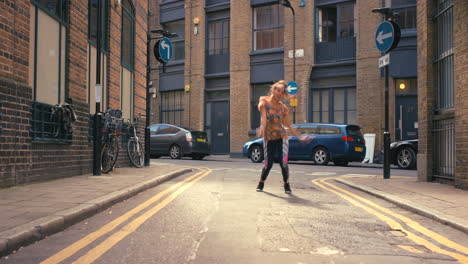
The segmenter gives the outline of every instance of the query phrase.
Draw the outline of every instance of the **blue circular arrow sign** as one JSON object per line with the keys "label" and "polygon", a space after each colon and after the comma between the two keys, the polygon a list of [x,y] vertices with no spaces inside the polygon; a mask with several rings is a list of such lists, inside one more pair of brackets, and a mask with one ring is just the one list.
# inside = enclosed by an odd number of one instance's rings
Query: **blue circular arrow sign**
{"label": "blue circular arrow sign", "polygon": [[154,47],[154,49],[155,55],[157,60],[162,63],[166,63],[170,61],[173,56],[173,46],[171,42],[168,38],[163,38],[158,41]]}
{"label": "blue circular arrow sign", "polygon": [[378,26],[376,31],[375,38],[376,47],[377,47],[379,51],[383,52],[387,52],[391,50],[396,47],[400,39],[400,28],[397,24],[392,21],[384,21]]}
{"label": "blue circular arrow sign", "polygon": [[297,94],[298,90],[298,84],[294,81],[289,81],[287,85],[286,90],[288,94],[293,96]]}

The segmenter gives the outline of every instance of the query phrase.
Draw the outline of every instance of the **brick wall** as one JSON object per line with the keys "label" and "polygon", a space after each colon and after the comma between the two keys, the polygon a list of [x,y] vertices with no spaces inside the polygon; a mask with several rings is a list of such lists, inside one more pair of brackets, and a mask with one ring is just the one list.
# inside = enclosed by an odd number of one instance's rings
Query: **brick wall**
{"label": "brick wall", "polygon": [[417,8],[418,54],[418,122],[419,130],[418,134],[419,138],[418,147],[418,179],[422,181],[428,181],[432,172],[432,138],[431,140],[432,120],[434,91],[434,73],[432,60],[433,56],[433,40],[432,17],[432,12],[433,8],[430,2],[422,1],[418,3]]}
{"label": "brick wall", "polygon": [[455,173],[456,177],[455,182],[455,186],[461,188],[468,189],[468,139],[466,135],[468,131],[468,55],[468,29],[466,26],[468,23],[468,1],[464,0],[454,0],[454,47],[455,95],[455,128],[456,150],[456,168]]}
{"label": "brick wall", "polygon": [[230,48],[231,55],[230,56],[230,118],[230,152],[241,152],[243,143],[249,139],[247,133],[250,129],[250,111],[259,111],[256,109],[250,109],[251,94],[250,75],[250,58],[249,54],[252,48],[252,36],[251,32],[252,26],[252,9],[250,6],[250,1],[231,1]]}
{"label": "brick wall", "polygon": [[376,133],[375,148],[376,151],[383,148],[384,109],[384,82],[380,75],[380,70],[378,67],[378,59],[381,55],[375,45],[375,31],[377,26],[381,21],[381,15],[372,13],[371,9],[381,7],[383,1],[377,0],[371,0],[367,1],[356,1],[356,14],[357,26],[356,30],[357,34],[356,39],[356,73],[357,93],[356,97],[357,113],[357,122],[362,128],[363,133]]}
{"label": "brick wall", "polygon": [[[34,57],[30,51],[34,51],[34,44],[30,34],[33,30],[30,12],[35,9],[30,0],[22,0],[14,1],[6,0],[0,2],[1,13],[0,18],[0,179],[0,187],[9,186],[47,179],[92,173],[93,146],[89,139],[89,112],[87,83],[88,43],[88,1],[70,1],[70,6],[67,41],[68,62],[66,66],[66,87],[68,94],[66,101],[70,103],[78,117],[74,125],[72,142],[56,143],[32,140],[31,118],[33,99],[32,79]],[[145,112],[146,60],[147,0],[135,0],[136,18],[134,89],[134,113]],[[110,52],[108,57],[109,107],[120,108],[120,64],[121,8],[110,1]],[[116,167],[129,165],[125,147],[122,145],[119,161]],[[140,137],[144,127],[140,124]]]}

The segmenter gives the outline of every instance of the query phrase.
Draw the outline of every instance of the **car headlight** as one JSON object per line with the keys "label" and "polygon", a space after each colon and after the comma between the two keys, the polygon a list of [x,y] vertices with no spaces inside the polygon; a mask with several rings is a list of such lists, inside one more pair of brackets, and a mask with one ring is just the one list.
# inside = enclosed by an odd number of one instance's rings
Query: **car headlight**
{"label": "car headlight", "polygon": [[399,142],[394,142],[390,144],[390,148],[394,148],[398,143]]}

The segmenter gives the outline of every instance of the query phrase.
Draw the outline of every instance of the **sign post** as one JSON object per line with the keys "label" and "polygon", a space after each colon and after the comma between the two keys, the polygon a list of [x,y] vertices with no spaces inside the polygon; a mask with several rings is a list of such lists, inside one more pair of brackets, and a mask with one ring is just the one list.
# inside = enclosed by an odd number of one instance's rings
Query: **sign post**
{"label": "sign post", "polygon": [[[384,141],[384,179],[390,179],[390,143],[389,120],[389,74],[390,54],[388,53],[398,45],[400,38],[400,30],[399,25],[392,21],[383,21],[377,28],[375,36],[375,41],[377,49],[382,52],[386,54],[379,59],[379,68],[384,67],[385,83],[385,118],[384,133],[383,137]],[[385,13],[385,20],[389,19],[388,18],[389,12],[388,9]]]}
{"label": "sign post", "polygon": [[295,109],[297,105],[298,105],[296,96],[298,92],[298,84],[294,81],[290,81],[287,85],[286,90],[289,95],[293,97],[291,98],[290,99],[290,105],[293,106],[293,123],[296,123],[295,113]]}

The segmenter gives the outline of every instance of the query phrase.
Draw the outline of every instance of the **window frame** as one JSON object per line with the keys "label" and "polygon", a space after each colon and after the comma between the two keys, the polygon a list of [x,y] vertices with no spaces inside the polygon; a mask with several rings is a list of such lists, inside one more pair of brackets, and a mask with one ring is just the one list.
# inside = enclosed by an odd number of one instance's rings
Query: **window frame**
{"label": "window frame", "polygon": [[[309,112],[310,114],[309,118],[311,123],[336,123],[335,118],[336,120],[335,97],[335,92],[338,90],[344,90],[343,105],[343,114],[343,123],[338,124],[351,124],[356,123],[357,119],[350,123],[350,113],[355,112],[357,115],[357,105],[355,100],[354,105],[354,109],[350,108],[349,93],[353,89],[355,93],[354,99],[357,100],[356,96],[357,88],[354,86],[344,86],[342,87],[327,87],[321,88],[311,89],[310,98],[310,108]],[[318,111],[314,110],[314,93],[319,91],[319,104]],[[327,94],[327,109],[323,109],[324,102],[322,93],[324,92]],[[319,112],[319,119],[317,120],[314,119],[314,112]]]}
{"label": "window frame", "polygon": [[[258,6],[253,7],[252,18],[252,50],[255,51],[265,50],[272,49],[284,48],[284,32],[285,28],[284,11],[280,4],[271,4]],[[269,6],[276,6],[278,14],[282,14],[278,20],[278,25],[260,28],[257,27],[257,13],[259,9]],[[261,31],[276,30],[282,30],[282,36],[278,38],[279,44],[278,42],[276,46],[273,39],[270,44],[271,47],[267,48],[257,48],[257,40],[256,33]],[[272,17],[275,14],[271,14]]]}
{"label": "window frame", "polygon": [[[183,90],[174,90],[170,91],[161,91],[160,94],[161,101],[160,106],[160,123],[176,125],[183,126],[184,118],[184,95],[185,95]],[[177,117],[178,119],[179,122],[177,122]]]}
{"label": "window frame", "polygon": [[[57,104],[63,103],[68,100],[68,79],[69,71],[68,67],[69,57],[68,52],[69,26],[69,1],[65,0],[57,0],[58,6],[59,14],[53,13],[46,7],[37,0],[30,0],[34,7],[34,30],[34,38],[32,41],[34,46],[33,65],[34,70],[32,83],[33,85],[33,95],[31,125],[32,126],[31,133],[32,140],[35,142],[71,143],[73,134],[63,131],[63,123],[57,121],[51,120],[53,105],[46,102],[37,101],[38,87],[38,50],[39,36],[38,32],[39,28],[39,19],[40,11],[42,11],[44,16],[48,16],[58,23],[58,51],[57,70],[58,68],[57,81],[58,88],[57,95]],[[51,129],[59,127],[59,133],[54,136]]]}
{"label": "window frame", "polygon": [[[434,42],[433,57],[434,73],[434,85],[436,94],[435,105],[435,112],[438,112],[446,110],[453,109],[455,104],[455,80],[454,57],[454,17],[453,0],[447,0],[443,2],[449,3],[440,9],[439,8],[439,0],[434,0],[435,3],[434,8],[433,22]],[[450,17],[445,17],[451,24],[451,30],[443,27],[443,26],[447,27],[447,25],[442,24],[438,25],[439,19],[444,19],[444,14]],[[442,76],[440,68],[447,70],[446,75]],[[445,77],[446,81],[441,81],[441,77]]]}
{"label": "window frame", "polygon": [[[135,13],[135,8],[133,5],[132,1],[128,0],[122,0],[129,3],[131,10],[127,10],[124,3],[122,3],[122,8],[121,31],[121,65],[127,69],[132,72],[134,71],[135,61],[135,32],[136,32],[135,28],[136,24]],[[130,18],[131,25],[129,29],[130,37],[130,45],[129,62],[125,61],[124,51],[124,17]]]}
{"label": "window frame", "polygon": [[[229,54],[230,52],[230,18],[221,18],[223,19],[209,20],[207,23],[207,48],[206,52],[207,56],[211,56]],[[221,23],[220,30],[221,34],[215,35],[219,32],[212,33],[214,34],[213,38],[212,38],[210,33],[212,32],[210,28],[210,26],[217,23]],[[212,39],[214,43],[218,41],[220,41],[219,46],[222,48],[218,49],[212,49],[210,44]],[[225,25],[227,22],[227,34],[225,34]],[[224,47],[224,44],[227,44],[227,47]],[[215,50],[219,50],[218,54]]]}

